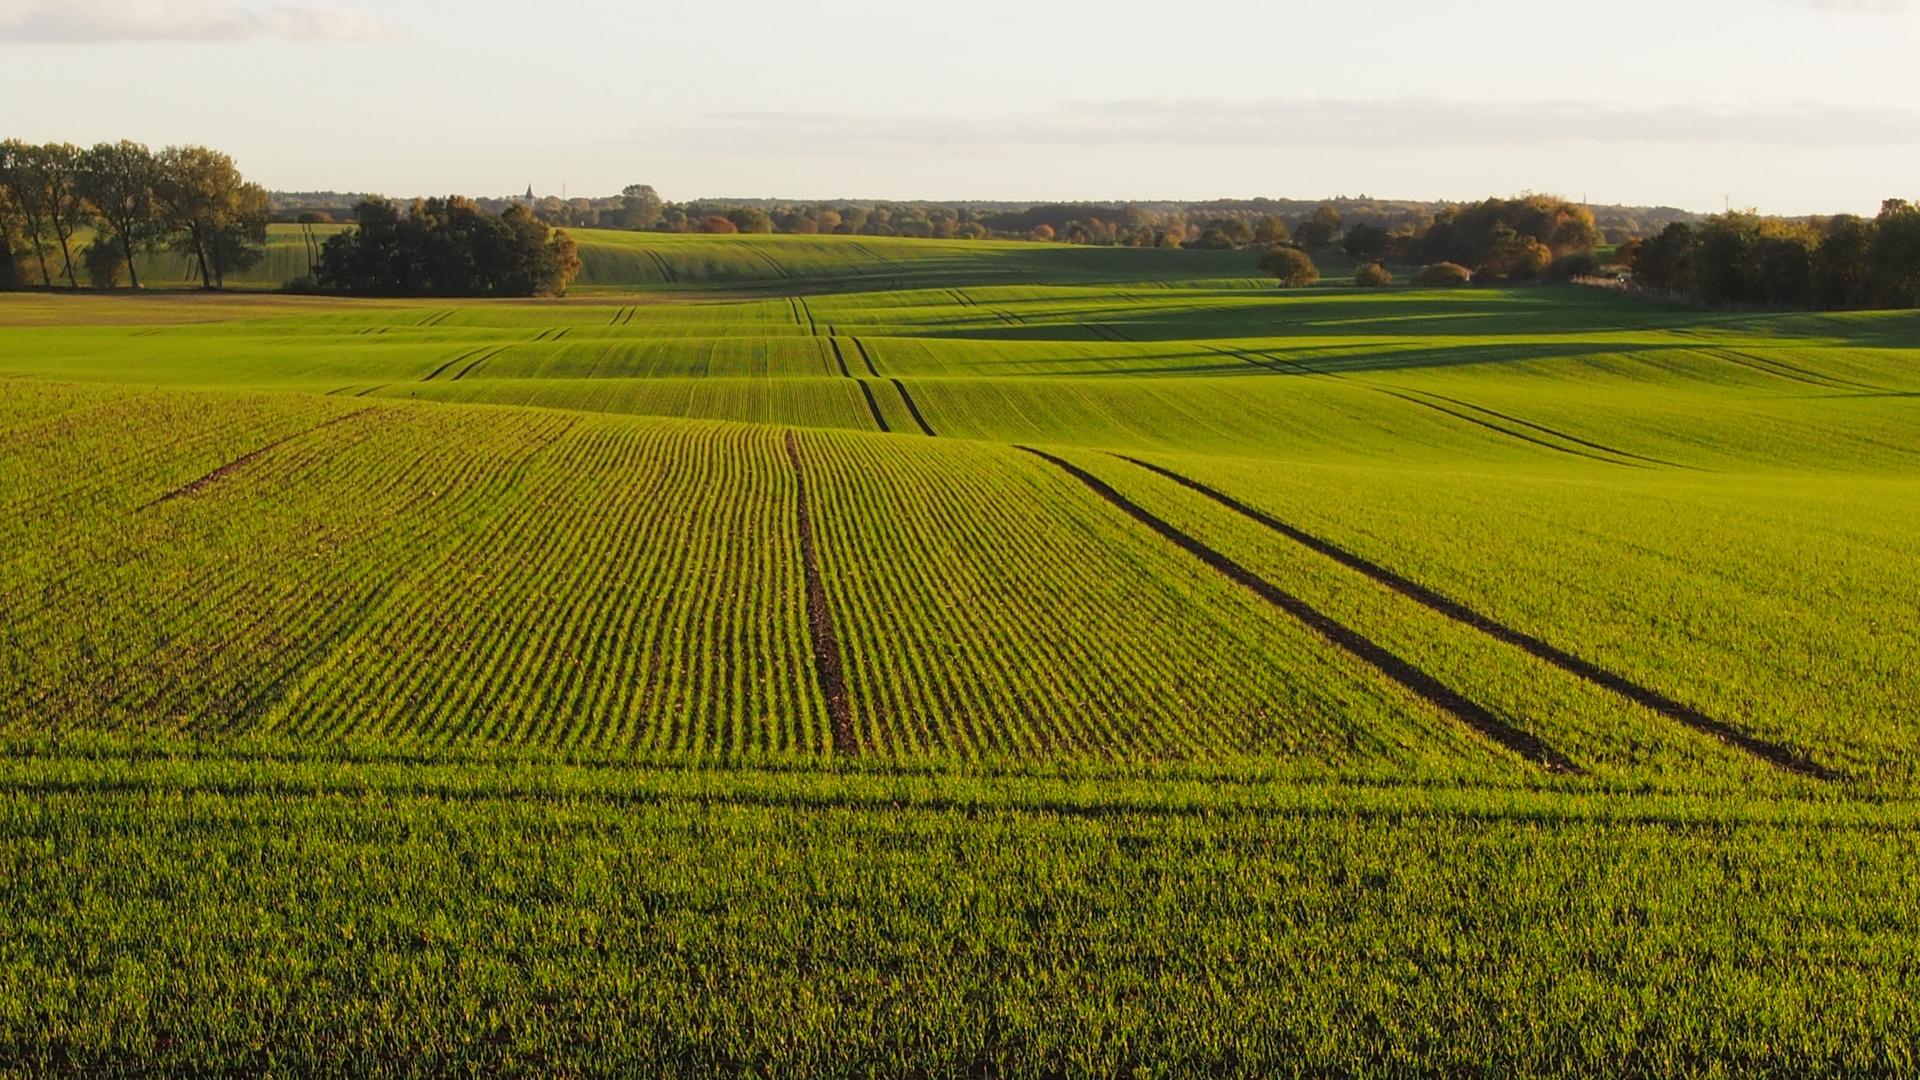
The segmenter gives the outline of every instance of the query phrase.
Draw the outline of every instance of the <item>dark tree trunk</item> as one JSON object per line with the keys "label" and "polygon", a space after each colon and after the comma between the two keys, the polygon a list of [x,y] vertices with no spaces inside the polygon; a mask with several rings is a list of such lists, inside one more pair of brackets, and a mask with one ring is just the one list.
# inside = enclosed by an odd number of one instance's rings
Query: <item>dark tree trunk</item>
{"label": "dark tree trunk", "polygon": [[141,287],[135,263],[135,256],[130,236],[130,230],[122,227],[120,234],[124,254],[129,273],[130,287],[138,291]]}
{"label": "dark tree trunk", "polygon": [[70,234],[61,230],[56,226],[56,234],[60,241],[64,270],[72,290],[78,291],[77,279],[75,275],[70,252]]}

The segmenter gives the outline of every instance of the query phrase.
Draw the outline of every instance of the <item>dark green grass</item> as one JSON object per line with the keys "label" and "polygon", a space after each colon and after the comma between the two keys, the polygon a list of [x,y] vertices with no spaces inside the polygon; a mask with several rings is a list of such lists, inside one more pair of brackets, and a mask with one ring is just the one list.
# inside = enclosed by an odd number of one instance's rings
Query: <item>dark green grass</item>
{"label": "dark green grass", "polygon": [[1916,922],[1910,810],[1806,810],[1783,821],[1750,820],[1741,805],[1464,793],[1394,798],[1362,789],[1199,789],[1206,811],[1169,805],[1164,782],[1082,810],[1092,783],[785,776],[437,766],[57,757],[10,763],[0,809],[5,925],[0,1057],[27,1073],[156,1076],[238,1071],[304,1075],[1070,1076],[1479,1075],[1903,1075],[1913,1066]]}

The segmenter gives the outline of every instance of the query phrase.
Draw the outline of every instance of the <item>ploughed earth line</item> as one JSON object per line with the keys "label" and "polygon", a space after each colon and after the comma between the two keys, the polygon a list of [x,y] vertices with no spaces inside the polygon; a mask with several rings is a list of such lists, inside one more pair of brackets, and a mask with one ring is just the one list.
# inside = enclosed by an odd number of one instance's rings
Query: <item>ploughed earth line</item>
{"label": "ploughed earth line", "polygon": [[828,710],[833,751],[850,755],[857,752],[853,731],[849,696],[830,609],[820,569],[807,492],[805,470],[797,438],[791,430],[785,434],[785,447],[794,472],[797,494],[797,513],[804,569],[808,619],[817,675]]}
{"label": "ploughed earth line", "polygon": [[1031,447],[1020,446],[1021,450],[1052,464],[1077,479],[1103,499],[1180,548],[1282,610],[1404,688],[1505,748],[1554,772],[1581,774],[1584,770],[1539,737],[1513,727],[1411,663],[1276,586],[1136,504],[1103,481],[1071,463]]}
{"label": "ploughed earth line", "polygon": [[1708,735],[1788,772],[1821,780],[1843,780],[1840,774],[1809,760],[1789,748],[1759,738],[1627,678],[1571,654],[1536,637],[1509,626],[1324,539],[1287,524],[1220,491],[1162,467],[1124,455],[1113,456],[1164,477],[1353,570],[1434,611],[1524,651],[1567,672],[1616,693],[1667,718]]}
{"label": "ploughed earth line", "polygon": [[372,407],[332,418],[310,428],[294,432],[245,454],[198,478],[165,493],[137,508],[142,510],[198,492],[234,473],[273,450],[295,439],[312,434],[339,423],[373,412]]}

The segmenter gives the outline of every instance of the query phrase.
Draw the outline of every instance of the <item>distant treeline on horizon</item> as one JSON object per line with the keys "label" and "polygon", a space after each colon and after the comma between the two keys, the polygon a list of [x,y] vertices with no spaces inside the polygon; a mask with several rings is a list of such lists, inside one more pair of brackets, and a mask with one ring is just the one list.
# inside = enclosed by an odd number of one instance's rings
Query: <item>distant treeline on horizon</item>
{"label": "distant treeline on horizon", "polygon": [[[1422,230],[1441,213],[1471,205],[1463,202],[1374,199],[1366,195],[1313,200],[1260,198],[1194,201],[1064,202],[823,199],[819,200],[708,198],[679,203],[662,200],[650,185],[633,185],[617,196],[560,198],[555,196],[476,197],[473,202],[496,215],[515,203],[529,206],[538,217],[557,227],[686,232],[709,231],[712,218],[727,218],[737,231],[806,234],[828,233],[933,238],[1051,239],[1061,242],[1142,246],[1173,239],[1185,246],[1198,243],[1210,224],[1236,220],[1256,228],[1265,217],[1278,218],[1293,232],[1324,208],[1334,209],[1347,226],[1363,224],[1389,232]],[[1601,242],[1612,245],[1653,237],[1672,222],[1699,223],[1706,215],[1666,206],[1589,205]],[[338,221],[350,221],[352,210],[367,194],[330,192],[270,192],[277,219],[288,222],[315,211]]]}

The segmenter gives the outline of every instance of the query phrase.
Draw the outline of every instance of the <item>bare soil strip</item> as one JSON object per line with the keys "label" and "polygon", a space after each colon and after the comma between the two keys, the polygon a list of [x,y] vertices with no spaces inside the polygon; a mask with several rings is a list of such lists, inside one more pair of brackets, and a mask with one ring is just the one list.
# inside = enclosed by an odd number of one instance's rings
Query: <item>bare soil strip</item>
{"label": "bare soil strip", "polygon": [[937,437],[936,433],[924,418],[903,382],[895,377],[889,380],[895,386],[907,409],[924,434],[930,437]]}
{"label": "bare soil strip", "polygon": [[861,341],[856,337],[851,339],[872,376],[876,378],[880,377],[876,367],[870,355]]}
{"label": "bare soil strip", "polygon": [[812,336],[819,336],[819,330],[810,307],[804,298],[796,298],[796,303],[806,319],[806,324]]}
{"label": "bare soil strip", "polygon": [[891,433],[891,429],[880,409],[875,396],[867,380],[857,380],[859,384],[873,419],[882,433]]}
{"label": "bare soil strip", "polygon": [[312,434],[339,423],[376,411],[371,407],[333,418],[307,429],[292,433],[237,458],[190,482],[163,494],[138,508],[136,512],[198,492],[230,475],[271,451],[295,439]]}
{"label": "bare soil strip", "polygon": [[829,337],[828,339],[832,347],[833,356],[839,367],[841,376],[851,378],[851,374],[837,338]]}
{"label": "bare soil strip", "polygon": [[1552,772],[1583,774],[1584,770],[1538,737],[1513,727],[1412,664],[1276,586],[1131,501],[1103,481],[1067,461],[1023,445],[1021,450],[1047,461],[1076,478],[1102,498],[1175,545],[1310,627],[1330,642],[1352,654],[1398,684],[1493,741]]}
{"label": "bare soil strip", "polygon": [[1797,775],[1833,782],[1845,777],[1803,757],[1787,747],[1758,738],[1629,679],[1573,655],[1531,635],[1496,620],[1326,540],[1286,524],[1215,489],[1164,468],[1123,455],[1113,455],[1192,490],[1391,589],[1436,612],[1518,648],[1569,673],[1614,692],[1679,723],[1716,738],[1763,761]]}
{"label": "bare soil strip", "polygon": [[794,473],[797,491],[797,511],[806,586],[808,616],[819,684],[828,709],[833,747],[836,754],[852,755],[857,752],[852,726],[850,703],[839,649],[818,560],[807,494],[804,467],[797,439],[791,430],[785,435],[785,445]]}

